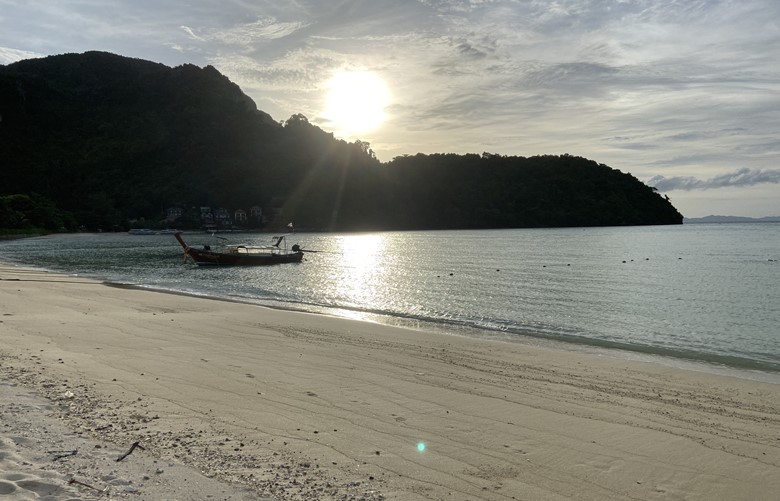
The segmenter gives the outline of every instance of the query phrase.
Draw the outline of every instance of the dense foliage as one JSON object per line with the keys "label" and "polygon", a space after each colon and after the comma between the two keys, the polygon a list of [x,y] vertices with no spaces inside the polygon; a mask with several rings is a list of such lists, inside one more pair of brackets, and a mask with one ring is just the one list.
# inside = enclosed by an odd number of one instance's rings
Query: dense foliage
{"label": "dense foliage", "polygon": [[29,195],[23,194],[4,195],[0,196],[0,228],[7,230],[18,230],[33,229],[37,231],[50,232],[62,231],[68,227],[75,227],[75,222],[69,214],[60,210],[49,200],[35,193]]}
{"label": "dense foliage", "polygon": [[367,143],[339,141],[298,114],[281,124],[260,110],[238,87],[212,67],[180,66],[176,68],[101,52],[91,52],[27,60],[0,67],[0,161],[2,165],[0,227],[29,224],[49,228],[121,230],[140,220],[150,227],[161,223],[167,207],[185,208],[177,226],[200,226],[196,208],[207,206],[235,209],[259,206],[270,216],[270,227],[294,221],[299,228],[313,230],[414,229],[655,224],[678,224],[683,218],[668,201],[631,176],[592,161],[573,156],[509,157],[494,155],[420,155],[399,157],[384,165],[375,158]]}

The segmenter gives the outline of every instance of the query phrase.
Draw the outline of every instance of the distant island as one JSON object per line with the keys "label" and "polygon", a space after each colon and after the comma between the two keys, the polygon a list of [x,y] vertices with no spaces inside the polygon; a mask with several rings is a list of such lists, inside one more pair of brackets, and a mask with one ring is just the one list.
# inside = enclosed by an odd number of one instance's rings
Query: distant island
{"label": "distant island", "polygon": [[734,216],[710,215],[699,218],[684,218],[682,223],[687,224],[712,223],[743,223],[780,222],[780,216],[770,216],[758,218]]}
{"label": "distant island", "polygon": [[103,52],[89,52],[25,60],[0,67],[0,155],[3,160],[3,183],[0,189],[0,229],[42,228],[51,231],[125,231],[130,228],[235,229],[277,230],[292,223],[302,231],[358,231],[679,224],[684,220],[667,198],[629,174],[588,159],[567,154],[526,157],[491,154],[412,154],[381,163],[366,141],[343,142],[312,124],[299,113],[280,123],[261,110],[239,87],[210,65],[203,68],[188,64],[175,67]]}

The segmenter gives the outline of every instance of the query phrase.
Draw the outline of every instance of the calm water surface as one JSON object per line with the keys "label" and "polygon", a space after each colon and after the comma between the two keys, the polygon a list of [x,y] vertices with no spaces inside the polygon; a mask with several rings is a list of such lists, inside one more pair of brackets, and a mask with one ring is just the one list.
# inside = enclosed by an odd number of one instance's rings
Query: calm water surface
{"label": "calm water surface", "polygon": [[[429,329],[443,329],[465,335],[498,337],[523,342],[564,341],[568,346],[664,357],[668,360],[697,360],[710,364],[776,373],[780,370],[780,224],[695,224],[683,226],[370,233],[358,234],[294,234],[287,240],[321,252],[307,254],[304,263],[252,268],[201,268],[183,262],[181,249],[172,236],[68,235],[0,242],[0,259],[119,283],[233,299]],[[228,235],[232,243],[269,243],[270,234]],[[216,244],[209,235],[193,234],[185,236],[191,245]]]}

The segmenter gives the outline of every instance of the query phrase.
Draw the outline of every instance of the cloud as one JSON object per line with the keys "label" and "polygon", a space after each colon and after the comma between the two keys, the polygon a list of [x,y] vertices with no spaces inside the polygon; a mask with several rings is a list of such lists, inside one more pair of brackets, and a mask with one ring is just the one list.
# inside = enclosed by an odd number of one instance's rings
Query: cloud
{"label": "cloud", "polygon": [[468,58],[483,58],[487,56],[487,52],[483,49],[477,46],[473,43],[464,39],[457,42],[457,49],[460,54]]}
{"label": "cloud", "polygon": [[650,179],[647,184],[662,192],[678,190],[686,191],[714,189],[728,187],[743,187],[761,184],[780,183],[780,169],[756,169],[742,168],[730,173],[722,174],[706,180],[702,180],[689,176],[679,176],[667,178],[659,175]]}
{"label": "cloud", "polygon": [[44,57],[44,55],[33,52],[4,47],[0,47],[0,65],[6,65],[20,60],[27,59],[35,58]]}
{"label": "cloud", "polygon": [[215,58],[213,61],[218,68],[227,72],[240,85],[254,85],[259,88],[272,89],[293,89],[297,92],[305,92],[317,90],[324,86],[325,81],[330,77],[333,69],[346,65],[348,59],[341,54],[332,51],[321,49],[296,49],[288,52],[281,57],[271,61],[259,61],[248,55],[232,55]]}
{"label": "cloud", "polygon": [[183,25],[179,28],[186,32],[192,39],[200,41],[204,41],[206,40],[201,37],[200,37],[194,33],[194,31],[189,27]]}
{"label": "cloud", "polygon": [[286,37],[307,26],[307,23],[299,21],[287,22],[283,22],[271,17],[266,17],[253,22],[235,26],[227,30],[216,32],[211,37],[224,43],[239,45],[250,45],[257,41],[266,40],[273,40]]}

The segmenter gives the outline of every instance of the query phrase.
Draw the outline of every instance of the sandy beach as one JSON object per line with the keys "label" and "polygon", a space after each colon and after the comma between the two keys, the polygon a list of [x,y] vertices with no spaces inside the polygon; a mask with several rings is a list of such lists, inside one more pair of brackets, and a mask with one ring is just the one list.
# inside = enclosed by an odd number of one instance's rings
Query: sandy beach
{"label": "sandy beach", "polygon": [[603,499],[774,500],[780,491],[780,385],[564,350],[426,332],[244,304],[112,286],[86,279],[0,265],[0,494],[21,499],[171,499],[522,500]]}

